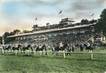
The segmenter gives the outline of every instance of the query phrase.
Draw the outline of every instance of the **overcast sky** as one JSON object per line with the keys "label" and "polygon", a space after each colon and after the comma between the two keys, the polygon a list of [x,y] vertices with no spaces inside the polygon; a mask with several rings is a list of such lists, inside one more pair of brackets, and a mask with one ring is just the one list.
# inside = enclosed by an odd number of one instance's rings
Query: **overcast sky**
{"label": "overcast sky", "polygon": [[[78,21],[82,19],[83,18],[91,19],[95,18],[99,18],[99,14],[100,15],[102,10],[105,8],[106,8],[106,0],[0,0],[0,35],[1,35],[4,33],[2,32],[11,31],[15,29],[27,30],[31,30],[32,26],[33,25],[37,23],[40,25],[45,25],[45,23],[50,22],[48,23],[55,24],[53,23],[58,23],[61,18],[67,17],[71,18],[76,21]],[[63,10],[62,14],[58,15],[59,11]],[[94,13],[95,13],[94,16],[90,16]],[[35,19],[36,18],[39,20],[35,21]]]}

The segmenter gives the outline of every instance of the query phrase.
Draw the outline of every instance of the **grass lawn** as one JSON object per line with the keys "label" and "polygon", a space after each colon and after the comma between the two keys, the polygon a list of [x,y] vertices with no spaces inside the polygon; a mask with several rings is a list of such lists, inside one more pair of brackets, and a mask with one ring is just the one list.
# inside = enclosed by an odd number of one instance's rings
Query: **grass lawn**
{"label": "grass lawn", "polygon": [[20,56],[22,55],[15,56],[11,55],[7,56],[8,55],[3,56],[5,55],[0,55],[0,73],[104,73],[105,70],[106,72],[106,54],[95,54],[94,56],[94,60],[92,60],[90,59],[90,55],[88,54],[72,54],[71,56],[67,56],[64,60],[63,56]]}
{"label": "grass lawn", "polygon": [[[38,55],[34,56],[30,56],[16,55],[18,56],[12,55],[0,55],[0,73],[104,73],[106,70],[106,54],[94,54],[94,58],[92,61],[90,58],[90,54],[73,54],[70,56],[66,56],[65,60],[63,57],[64,56],[54,56],[50,54],[49,56],[42,56]],[[98,49],[97,49],[92,52],[106,52],[106,50],[102,48]]]}

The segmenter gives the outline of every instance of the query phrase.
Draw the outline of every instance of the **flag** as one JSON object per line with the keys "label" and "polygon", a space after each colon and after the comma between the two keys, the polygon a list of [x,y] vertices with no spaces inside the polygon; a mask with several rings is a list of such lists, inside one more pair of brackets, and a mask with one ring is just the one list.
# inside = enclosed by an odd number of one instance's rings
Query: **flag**
{"label": "flag", "polygon": [[61,12],[60,10],[58,14],[60,14],[64,11],[61,10]]}
{"label": "flag", "polygon": [[94,13],[92,13],[91,16],[94,16]]}

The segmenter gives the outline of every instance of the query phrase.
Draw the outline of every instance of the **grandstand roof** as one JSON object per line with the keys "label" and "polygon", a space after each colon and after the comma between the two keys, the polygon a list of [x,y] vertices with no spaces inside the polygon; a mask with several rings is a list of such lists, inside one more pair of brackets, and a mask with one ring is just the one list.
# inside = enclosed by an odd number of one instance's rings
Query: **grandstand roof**
{"label": "grandstand roof", "polygon": [[28,33],[16,34],[17,35],[8,36],[8,38],[12,37],[16,37],[25,36],[37,34],[46,33],[52,32],[61,31],[73,29],[81,28],[88,27],[96,24],[86,24],[84,25],[79,25],[71,27],[67,27],[61,28],[50,29],[38,31]]}

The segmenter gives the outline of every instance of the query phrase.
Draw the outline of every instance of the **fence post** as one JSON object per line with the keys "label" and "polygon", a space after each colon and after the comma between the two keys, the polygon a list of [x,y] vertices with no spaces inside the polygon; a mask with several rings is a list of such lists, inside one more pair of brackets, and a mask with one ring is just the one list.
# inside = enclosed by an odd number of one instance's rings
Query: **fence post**
{"label": "fence post", "polygon": [[63,51],[63,55],[65,59],[66,58],[65,51]]}
{"label": "fence post", "polygon": [[94,59],[94,55],[92,51],[90,51],[91,55],[90,58],[91,56],[91,60]]}

